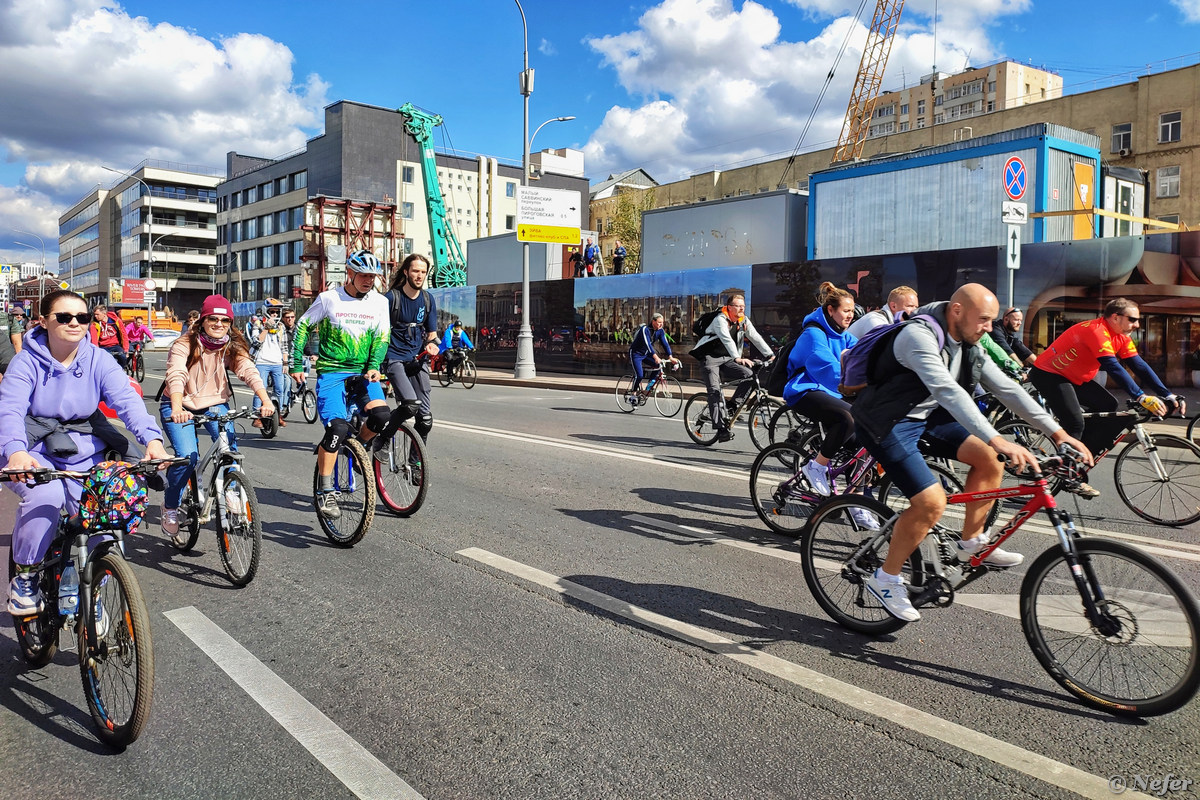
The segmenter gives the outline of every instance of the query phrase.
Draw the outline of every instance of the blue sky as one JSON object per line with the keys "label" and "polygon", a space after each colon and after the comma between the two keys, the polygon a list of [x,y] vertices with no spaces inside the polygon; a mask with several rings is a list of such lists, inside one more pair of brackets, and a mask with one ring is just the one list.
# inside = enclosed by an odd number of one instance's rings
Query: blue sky
{"label": "blue sky", "polygon": [[[521,17],[515,2],[497,0],[356,4],[271,0],[183,3],[89,0],[0,0],[0,261],[27,260],[35,253],[12,242],[36,240],[12,231],[29,230],[46,239],[48,264],[56,259],[57,215],[92,186],[116,179],[98,165],[127,168],[147,157],[221,169],[227,150],[272,157],[295,149],[322,130],[324,105],[343,99],[396,108],[407,101],[445,116],[439,149],[490,155],[520,163],[523,107],[516,83],[522,57]],[[660,181],[787,155],[795,145],[844,38],[850,42],[802,149],[829,147],[837,136],[866,30],[853,0],[661,0],[654,2],[522,0],[529,27],[529,60],[537,75],[530,106],[530,131],[551,116],[576,115],[576,121],[548,125],[537,137],[534,149],[568,146],[585,150],[587,175],[594,181],[630,167],[642,167]],[[912,84],[934,66],[948,72],[1010,58],[1060,72],[1068,94],[1131,80],[1139,73],[1200,62],[1200,0],[1168,0],[1132,14],[1127,3],[1099,0],[1087,4],[1021,0],[907,0],[883,88]]]}

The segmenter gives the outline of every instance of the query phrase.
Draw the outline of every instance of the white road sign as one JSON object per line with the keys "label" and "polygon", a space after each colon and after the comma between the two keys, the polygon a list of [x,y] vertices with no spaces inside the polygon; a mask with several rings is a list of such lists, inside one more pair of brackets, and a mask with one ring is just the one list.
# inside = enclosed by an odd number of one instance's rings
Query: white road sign
{"label": "white road sign", "polygon": [[1011,270],[1016,270],[1020,268],[1021,245],[1020,228],[1018,225],[1007,225],[1006,248],[1006,265]]}
{"label": "white road sign", "polygon": [[1007,201],[1002,201],[1002,222],[1009,225],[1025,225],[1028,221],[1028,215],[1027,204],[1023,202]]}
{"label": "white road sign", "polygon": [[581,235],[582,203],[580,192],[568,190],[517,187],[517,228],[519,241],[573,244],[579,244]]}

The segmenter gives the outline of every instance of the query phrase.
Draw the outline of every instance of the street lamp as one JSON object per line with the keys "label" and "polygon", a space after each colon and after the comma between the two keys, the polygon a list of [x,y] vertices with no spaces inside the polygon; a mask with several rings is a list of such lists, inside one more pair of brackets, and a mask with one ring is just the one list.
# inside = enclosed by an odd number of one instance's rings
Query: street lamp
{"label": "street lamp", "polygon": [[[15,232],[25,235],[29,235],[37,238],[40,244],[41,259],[41,263],[39,275],[39,285],[40,289],[39,296],[39,303],[45,293],[44,289],[45,277],[45,242],[41,237],[34,233],[22,230],[14,229]],[[14,240],[14,244],[26,247],[37,251],[39,248],[27,243]]]}
{"label": "street lamp", "polygon": [[[155,262],[153,251],[154,242],[159,242],[168,235],[172,235],[173,232],[169,231],[156,237],[149,237],[149,249],[148,253],[149,263],[148,277],[153,278],[153,265]],[[169,295],[169,258],[164,250],[164,265],[165,269],[163,283],[163,308],[166,309],[168,305]]]}
{"label": "street lamp", "polygon": [[[129,172],[122,172],[113,168],[102,165],[98,165],[102,169],[126,177],[130,177],[142,185],[146,191],[147,227],[147,231],[148,245],[152,245],[151,239],[152,235],[153,216],[152,201],[152,192],[151,188],[147,182]],[[147,254],[148,272],[152,267],[153,258],[149,249]]]}

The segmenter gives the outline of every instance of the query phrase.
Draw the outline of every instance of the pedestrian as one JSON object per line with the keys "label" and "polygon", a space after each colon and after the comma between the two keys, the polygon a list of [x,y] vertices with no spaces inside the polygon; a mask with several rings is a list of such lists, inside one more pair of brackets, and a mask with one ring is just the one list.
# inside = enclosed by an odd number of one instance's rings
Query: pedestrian
{"label": "pedestrian", "polygon": [[568,258],[568,263],[571,269],[574,278],[580,278],[584,276],[584,269],[582,257],[576,249],[572,249]]}
{"label": "pedestrian", "polygon": [[625,261],[627,256],[627,249],[621,244],[620,240],[616,240],[613,252],[612,262],[614,275],[619,275],[623,274]]}
{"label": "pedestrian", "polygon": [[588,237],[586,241],[583,256],[586,273],[588,277],[595,277],[596,271],[599,258],[599,249],[593,242],[592,238]]}

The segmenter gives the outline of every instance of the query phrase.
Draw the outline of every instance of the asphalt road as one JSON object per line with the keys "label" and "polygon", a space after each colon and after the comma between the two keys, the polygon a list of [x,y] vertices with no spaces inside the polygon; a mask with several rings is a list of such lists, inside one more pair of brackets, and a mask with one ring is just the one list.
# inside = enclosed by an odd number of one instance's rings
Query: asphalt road
{"label": "asphalt road", "polygon": [[[368,536],[351,551],[331,547],[316,527],[309,492],[317,427],[294,421],[270,442],[248,427],[241,443],[265,518],[263,559],[253,584],[236,590],[223,575],[210,528],[192,553],[178,554],[151,523],[132,542],[131,557],[151,609],[156,661],[154,712],[140,741],[116,754],[95,740],[71,650],[43,670],[28,670],[20,659],[7,615],[0,623],[0,750],[8,798],[101,796],[126,798],[423,796],[428,798],[793,797],[1107,797],[1110,777],[1200,779],[1200,703],[1146,722],[1120,720],[1080,706],[1043,672],[1028,649],[1017,620],[964,603],[926,611],[921,622],[878,640],[852,634],[829,621],[807,593],[793,547],[760,524],[749,503],[747,474],[754,452],[744,428],[729,444],[701,449],[685,438],[681,417],[663,421],[651,409],[621,415],[610,395],[481,385],[469,390],[435,388],[429,497],[418,515],[402,520],[381,509]],[[1200,524],[1176,531],[1144,524],[1120,504],[1104,466],[1094,482],[1105,496],[1082,506],[1082,527],[1150,546],[1193,587],[1200,587]],[[972,595],[1016,595],[1023,567],[975,583]],[[1044,527],[1025,526],[1011,542],[1030,557],[1052,544]],[[0,530],[9,530],[14,496],[0,492]],[[147,391],[157,389],[162,355],[151,354]],[[1177,783],[1168,797],[1197,796]]]}

